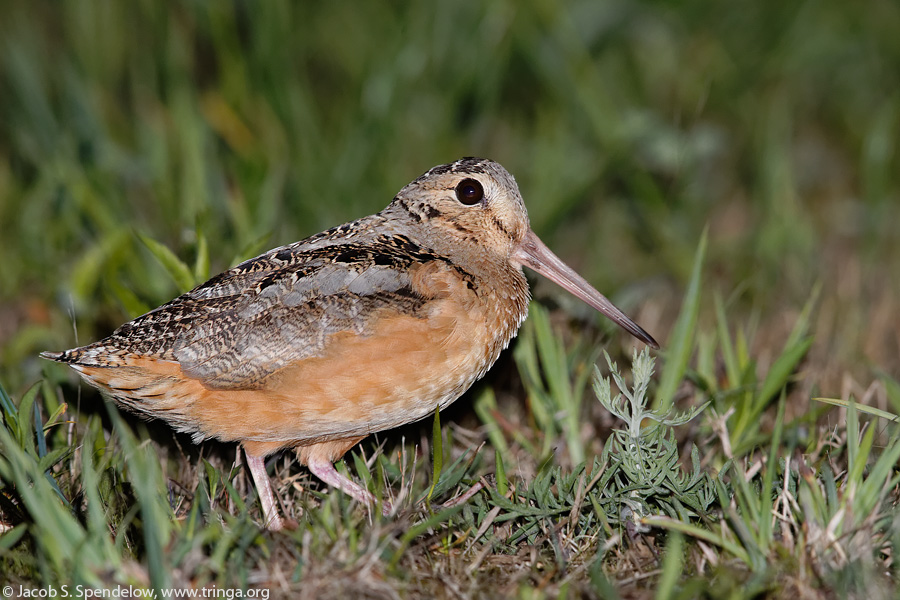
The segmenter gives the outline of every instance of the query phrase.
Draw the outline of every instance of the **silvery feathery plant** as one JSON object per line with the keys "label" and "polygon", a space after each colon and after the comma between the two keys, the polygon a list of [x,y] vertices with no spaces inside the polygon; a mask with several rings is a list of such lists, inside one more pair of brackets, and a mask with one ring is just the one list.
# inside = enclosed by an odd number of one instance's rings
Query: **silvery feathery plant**
{"label": "silvery feathery plant", "polygon": [[620,393],[613,397],[609,378],[604,378],[595,365],[593,388],[602,405],[627,425],[624,429],[615,429],[605,445],[601,459],[606,468],[598,487],[607,499],[618,505],[619,521],[632,533],[643,530],[640,521],[645,515],[662,514],[685,521],[705,513],[715,499],[715,487],[709,475],[701,471],[697,447],[691,449],[691,468],[685,471],[678,462],[679,454],[673,428],[687,423],[703,410],[708,403],[683,413],[675,413],[671,410],[661,413],[648,408],[647,390],[653,373],[655,360],[645,348],[639,355],[635,349],[632,360],[633,385],[629,388],[615,363],[604,353],[612,376]]}

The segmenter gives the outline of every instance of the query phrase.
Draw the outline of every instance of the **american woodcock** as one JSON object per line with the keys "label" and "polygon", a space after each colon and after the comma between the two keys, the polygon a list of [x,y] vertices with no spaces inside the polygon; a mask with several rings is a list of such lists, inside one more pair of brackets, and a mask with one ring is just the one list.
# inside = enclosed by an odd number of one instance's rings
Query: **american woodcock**
{"label": "american woodcock", "polygon": [[43,357],[68,364],[91,384],[109,393],[121,405],[147,416],[165,420],[177,430],[192,433],[195,441],[211,438],[242,443],[269,529],[283,528],[263,458],[284,448],[295,448],[300,461],[326,483],[369,505],[376,500],[368,491],[336,470],[333,463],[367,435],[418,420],[455,401],[492,366],[526,317],[530,296],[522,266],[528,266],[594,307],[643,342],[658,348],[655,340],[552,253],[530,229],[526,208],[514,179],[500,164],[484,159],[466,158],[433,168],[403,188],[384,211],[273,250],[245,262],[117,329],[107,339],[60,353],[42,353]]}

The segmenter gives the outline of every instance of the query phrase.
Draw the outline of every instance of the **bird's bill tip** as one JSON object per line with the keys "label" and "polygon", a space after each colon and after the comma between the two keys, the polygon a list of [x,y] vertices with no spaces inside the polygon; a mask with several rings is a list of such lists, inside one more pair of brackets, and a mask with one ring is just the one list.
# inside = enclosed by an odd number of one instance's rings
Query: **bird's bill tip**
{"label": "bird's bill tip", "polygon": [[653,337],[615,306],[604,296],[554,254],[530,229],[514,251],[513,259],[522,265],[526,266],[560,286],[600,312],[638,339],[655,349],[659,349],[659,345]]}

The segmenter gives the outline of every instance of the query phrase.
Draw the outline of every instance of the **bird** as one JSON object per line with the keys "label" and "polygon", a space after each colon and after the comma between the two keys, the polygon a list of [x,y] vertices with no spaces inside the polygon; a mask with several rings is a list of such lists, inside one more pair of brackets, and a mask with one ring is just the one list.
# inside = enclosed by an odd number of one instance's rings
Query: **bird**
{"label": "bird", "polygon": [[[527,315],[531,292],[522,267],[528,267],[587,303],[647,345],[659,349],[658,342],[554,254],[531,229],[524,201],[513,176],[496,161],[467,157],[432,168],[405,186],[381,212],[338,226],[247,260],[118,328],[103,340],[61,352],[42,352],[41,357],[66,364],[121,406],[145,417],[161,419],[198,443],[209,438],[241,444],[262,506],[264,525],[273,532],[296,523],[280,517],[264,458],[292,448],[303,466],[325,483],[374,508],[378,504],[373,494],[335,469],[334,463],[368,435],[422,419],[456,400],[491,367],[516,334]],[[389,516],[392,507],[384,500],[382,510]]]}

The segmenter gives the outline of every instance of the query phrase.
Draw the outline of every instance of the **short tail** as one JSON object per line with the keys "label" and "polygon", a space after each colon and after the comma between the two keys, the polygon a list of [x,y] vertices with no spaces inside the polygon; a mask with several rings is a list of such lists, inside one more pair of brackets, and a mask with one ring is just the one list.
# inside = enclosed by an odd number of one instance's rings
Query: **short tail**
{"label": "short tail", "polygon": [[71,366],[114,367],[123,365],[123,357],[125,353],[118,349],[110,347],[102,342],[58,352],[41,352],[40,356],[45,359],[66,364]]}

